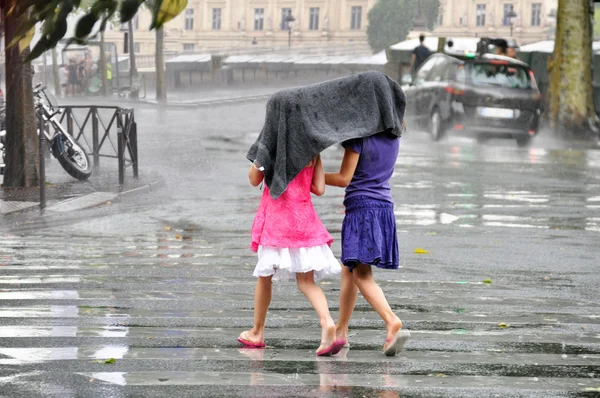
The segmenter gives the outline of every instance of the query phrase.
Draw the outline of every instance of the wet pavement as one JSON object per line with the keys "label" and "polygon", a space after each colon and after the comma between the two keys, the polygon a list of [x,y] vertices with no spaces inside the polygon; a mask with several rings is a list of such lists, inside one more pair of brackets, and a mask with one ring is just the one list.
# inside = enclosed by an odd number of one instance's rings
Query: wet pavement
{"label": "wet pavement", "polygon": [[[254,254],[249,249],[249,230],[261,193],[247,184],[245,153],[264,121],[264,101],[191,110],[160,111],[143,105],[137,111],[142,178],[161,176],[166,180],[163,189],[81,212],[40,217],[36,212],[0,219],[0,395],[14,397],[51,396],[280,396],[405,397],[409,396],[472,397],[527,397],[600,396],[600,248],[600,150],[590,145],[571,150],[541,134],[527,150],[510,141],[492,141],[480,146],[475,140],[454,137],[433,144],[424,133],[410,132],[404,137],[392,182],[402,259],[400,271],[377,271],[376,275],[391,304],[413,336],[401,356],[387,359],[380,351],[385,336],[382,323],[361,297],[351,324],[350,349],[333,358],[315,359],[319,330],[317,317],[293,284],[276,283],[266,331],[266,351],[239,349],[236,336],[252,324]],[[343,216],[342,189],[329,188],[324,197],[314,199],[319,214],[336,239],[333,250],[339,254],[339,235]],[[339,283],[331,279],[322,285],[337,316]],[[341,161],[342,151],[333,147],[323,154],[325,167],[333,171]],[[54,181],[62,178],[60,169],[49,169]]]}

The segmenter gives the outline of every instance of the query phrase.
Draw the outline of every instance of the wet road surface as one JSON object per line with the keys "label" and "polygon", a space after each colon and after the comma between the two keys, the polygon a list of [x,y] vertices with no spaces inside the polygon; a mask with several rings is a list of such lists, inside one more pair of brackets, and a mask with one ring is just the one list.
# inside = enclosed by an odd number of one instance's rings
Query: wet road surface
{"label": "wet road surface", "polygon": [[[247,184],[245,154],[264,121],[264,102],[234,106],[158,112],[145,106],[137,109],[142,178],[164,177],[164,186],[154,192],[75,214],[41,217],[31,214],[0,219],[0,396],[58,396],[309,396],[386,397],[426,396],[525,397],[600,396],[600,248],[600,151],[594,148],[564,149],[561,144],[539,137],[528,150],[508,140],[478,145],[473,139],[451,138],[433,144],[424,133],[410,132],[404,137],[392,182],[402,259],[400,271],[376,271],[376,275],[392,306],[413,335],[404,354],[388,359],[380,352],[385,336],[382,323],[361,297],[351,324],[350,349],[333,358],[315,359],[319,336],[318,318],[293,284],[275,283],[272,306],[267,320],[266,351],[238,349],[237,335],[252,324],[254,254],[249,250],[249,230],[261,193]],[[339,235],[343,216],[342,189],[329,188],[326,194],[313,202],[335,239],[334,252],[339,254]],[[335,318],[338,307],[339,281],[331,280],[323,284]],[[343,152],[333,147],[323,154],[325,169],[336,170]],[[51,179],[64,178],[54,163],[50,168]]]}

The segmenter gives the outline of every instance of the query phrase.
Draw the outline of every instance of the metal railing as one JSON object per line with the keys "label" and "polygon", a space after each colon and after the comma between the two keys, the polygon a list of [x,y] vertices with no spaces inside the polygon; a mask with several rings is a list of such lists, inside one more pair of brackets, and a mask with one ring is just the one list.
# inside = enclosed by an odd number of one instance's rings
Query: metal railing
{"label": "metal railing", "polygon": [[[68,132],[93,160],[93,171],[98,173],[100,164],[100,157],[116,158],[118,162],[119,186],[122,191],[124,183],[125,168],[132,166],[134,179],[138,177],[137,125],[135,121],[133,110],[107,106],[63,106],[59,123],[66,123]],[[37,114],[37,122],[39,131],[40,197],[40,209],[43,210],[46,206],[46,187],[45,162],[49,152],[46,136],[43,132],[51,128],[51,124],[44,120],[41,114]],[[109,115],[107,123],[101,114],[100,110],[109,110]],[[82,123],[77,116],[75,110],[83,110],[84,115]],[[116,135],[116,149],[111,135]],[[110,146],[111,150],[103,152],[103,148]]]}
{"label": "metal railing", "polygon": [[118,159],[119,184],[122,189],[124,182],[125,168],[132,166],[134,178],[138,178],[138,160],[137,125],[135,121],[133,109],[127,109],[111,106],[62,106],[63,112],[60,119],[61,123],[66,123],[67,131],[92,158],[94,172],[98,172],[100,168],[100,157]]}

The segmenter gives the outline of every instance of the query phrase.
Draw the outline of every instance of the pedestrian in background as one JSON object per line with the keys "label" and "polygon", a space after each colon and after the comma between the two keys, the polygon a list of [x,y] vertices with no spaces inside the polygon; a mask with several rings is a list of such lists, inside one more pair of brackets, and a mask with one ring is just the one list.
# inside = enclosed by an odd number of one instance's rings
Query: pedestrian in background
{"label": "pedestrian in background", "polygon": [[61,90],[61,94],[60,92],[59,95],[63,95],[67,97],[68,91],[69,71],[66,65],[64,64],[63,63],[59,69],[59,78]]}
{"label": "pedestrian in background", "polygon": [[411,70],[413,73],[417,71],[420,66],[432,53],[430,49],[424,45],[425,36],[420,34],[419,39],[420,43],[419,46],[415,47],[412,52],[410,62]]}
{"label": "pedestrian in background", "polygon": [[[322,195],[325,189],[325,178],[320,156],[317,156],[292,180],[287,188],[276,200],[270,196],[269,187],[265,185],[260,204],[252,228],[252,250],[258,253],[258,261],[253,274],[258,278],[254,299],[254,328],[240,334],[238,341],[246,347],[265,348],[264,337],[265,319],[272,295],[272,280],[287,280],[295,278],[299,289],[308,299],[319,316],[321,328],[321,343],[316,352],[317,356],[328,356],[337,354],[345,343],[335,340],[336,325],[330,313],[325,295],[315,281],[341,272],[341,267],[330,248],[333,239],[319,218],[312,203],[311,194]],[[249,178],[251,185],[257,186],[264,181],[264,169],[255,163],[250,167]]]}
{"label": "pedestrian in background", "polygon": [[344,266],[342,272],[339,313],[336,334],[336,340],[348,343],[348,331],[349,323],[359,291],[384,321],[387,329],[387,334],[383,350],[386,356],[393,356],[402,350],[410,335],[408,331],[401,330],[402,322],[393,312],[381,288],[374,280],[372,268],[399,269],[399,253],[393,201],[389,182],[392,176],[399,151],[399,137],[390,133],[382,132],[369,137],[354,139],[342,143],[345,151],[339,173],[325,173],[326,185],[346,187],[344,200],[345,212],[342,228],[342,262]]}

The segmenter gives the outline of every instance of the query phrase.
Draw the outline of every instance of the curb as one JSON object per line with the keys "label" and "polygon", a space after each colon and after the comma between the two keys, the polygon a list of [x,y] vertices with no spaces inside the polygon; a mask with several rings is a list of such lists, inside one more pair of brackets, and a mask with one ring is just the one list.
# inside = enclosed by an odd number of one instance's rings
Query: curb
{"label": "curb", "polygon": [[147,105],[160,106],[165,106],[171,108],[197,108],[206,106],[223,105],[227,104],[236,103],[250,102],[268,99],[273,95],[271,94],[263,94],[265,95],[242,97],[237,97],[214,100],[203,101],[184,103],[186,102],[166,102],[165,104],[161,104],[154,100],[141,100],[131,103],[138,103]]}
{"label": "curb", "polygon": [[[159,188],[165,185],[165,179],[159,179],[138,187],[122,192],[106,192],[98,191],[74,198],[65,199],[54,203],[43,210],[42,216],[55,215],[60,213],[78,211],[101,206],[109,202],[131,197]],[[27,213],[39,209],[39,202],[30,202],[29,206],[1,213],[0,216],[10,215],[18,213]],[[69,207],[70,203],[73,206]]]}

